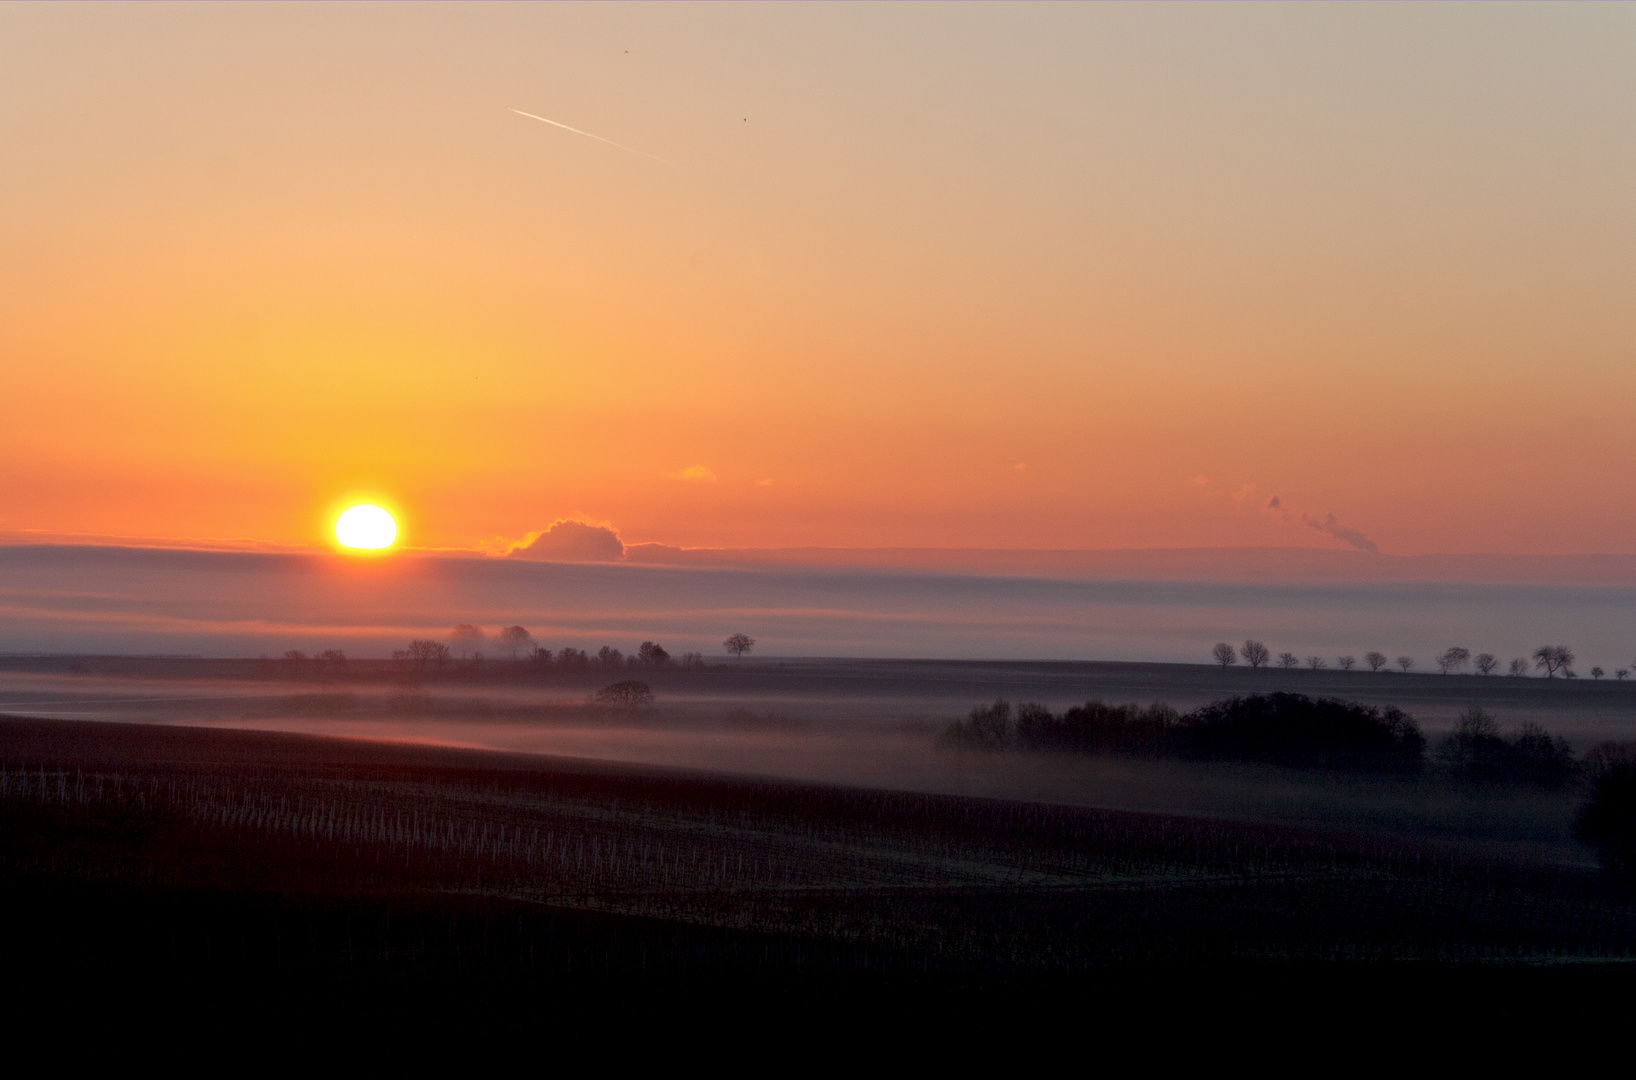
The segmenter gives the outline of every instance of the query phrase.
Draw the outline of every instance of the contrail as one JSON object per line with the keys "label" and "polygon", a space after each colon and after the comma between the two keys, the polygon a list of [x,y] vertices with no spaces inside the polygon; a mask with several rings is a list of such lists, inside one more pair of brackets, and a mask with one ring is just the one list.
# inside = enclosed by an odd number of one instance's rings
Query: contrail
{"label": "contrail", "polygon": [[509,110],[519,115],[534,119],[571,132],[600,141],[620,149],[656,160],[679,168],[684,167],[677,163],[618,143],[547,118],[508,107]]}

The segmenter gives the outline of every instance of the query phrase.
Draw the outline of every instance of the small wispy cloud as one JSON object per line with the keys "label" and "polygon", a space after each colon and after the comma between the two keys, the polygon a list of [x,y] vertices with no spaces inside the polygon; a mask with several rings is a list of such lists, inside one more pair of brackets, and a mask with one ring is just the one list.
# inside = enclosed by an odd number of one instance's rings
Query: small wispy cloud
{"label": "small wispy cloud", "polygon": [[622,150],[650,158],[680,168],[684,167],[678,163],[613,141],[605,138],[538,115],[507,107],[508,110],[518,115],[537,120],[561,129],[593,139]]}
{"label": "small wispy cloud", "polygon": [[1310,528],[1333,537],[1346,543],[1356,549],[1373,554],[1379,554],[1378,544],[1360,531],[1340,524],[1332,512],[1322,519],[1311,517],[1303,513],[1300,518]]}
{"label": "small wispy cloud", "polygon": [[694,465],[681,469],[678,473],[671,474],[674,478],[691,482],[714,482],[720,478],[708,467],[701,465]]}
{"label": "small wispy cloud", "polygon": [[[1296,512],[1287,506],[1281,496],[1274,494],[1263,504],[1265,512],[1287,523],[1299,523],[1307,527],[1341,541],[1358,550],[1373,554],[1379,554],[1379,545],[1360,530],[1341,524],[1332,511],[1320,517],[1302,511]],[[1253,492],[1253,485],[1246,485],[1244,491],[1246,495]]]}

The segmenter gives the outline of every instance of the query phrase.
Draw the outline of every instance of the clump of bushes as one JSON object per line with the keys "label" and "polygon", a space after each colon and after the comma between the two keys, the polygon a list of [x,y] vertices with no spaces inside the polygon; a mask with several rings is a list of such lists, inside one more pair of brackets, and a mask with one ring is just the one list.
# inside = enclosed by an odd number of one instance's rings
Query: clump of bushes
{"label": "clump of bushes", "polygon": [[1178,724],[1179,741],[1185,756],[1213,759],[1261,760],[1293,765],[1349,767],[1395,771],[1419,771],[1426,742],[1413,718],[1395,706],[1384,709],[1331,698],[1312,699],[1300,694],[1276,693],[1232,698],[1205,706],[1181,718]]}
{"label": "clump of bushes", "polygon": [[637,680],[624,680],[605,687],[594,696],[599,705],[620,709],[635,709],[647,707],[653,703],[654,695],[648,684]]}
{"label": "clump of bushes", "polygon": [[1067,750],[1081,752],[1117,752],[1162,753],[1180,718],[1180,713],[1167,705],[1157,703],[1144,707],[1133,704],[1113,705],[1094,700],[1069,709],[1059,717],[1033,703],[1020,707],[1016,733],[1018,745],[1030,749]]}
{"label": "clump of bushes", "polygon": [[[1381,708],[1343,700],[1288,693],[1231,697],[1183,714],[1166,705],[1115,705],[1093,700],[1057,715],[1036,702],[1013,706],[1003,699],[974,709],[966,719],[950,724],[939,739],[942,746],[993,751],[1009,749],[1087,753],[1114,753],[1199,760],[1248,760],[1299,766],[1410,773],[1421,772],[1426,760],[1426,741],[1413,717],[1396,707]],[[1636,743],[1625,758],[1608,758],[1625,751],[1595,750],[1584,766],[1575,760],[1570,743],[1534,723],[1525,723],[1503,737],[1493,717],[1477,706],[1462,713],[1453,732],[1439,743],[1434,757],[1442,775],[1459,782],[1501,782],[1561,786],[1588,769],[1595,776],[1616,769],[1636,770]]]}
{"label": "clump of bushes", "polygon": [[1475,705],[1461,714],[1452,733],[1444,739],[1437,752],[1439,762],[1454,779],[1481,782],[1516,781],[1559,786],[1574,775],[1578,767],[1569,743],[1561,737],[1554,737],[1537,723],[1523,723],[1510,736],[1501,736],[1495,718]]}
{"label": "clump of bushes", "polygon": [[1013,713],[1009,703],[1002,700],[973,710],[965,720],[951,724],[941,738],[942,745],[987,750],[1006,749],[1122,753],[1202,759],[1267,760],[1290,764],[1412,770],[1420,767],[1425,742],[1412,718],[1398,709],[1381,709],[1333,699],[1312,699],[1296,694],[1279,693],[1227,699],[1183,715],[1167,705],[1113,705],[1093,700],[1057,716],[1038,703],[1024,703]]}

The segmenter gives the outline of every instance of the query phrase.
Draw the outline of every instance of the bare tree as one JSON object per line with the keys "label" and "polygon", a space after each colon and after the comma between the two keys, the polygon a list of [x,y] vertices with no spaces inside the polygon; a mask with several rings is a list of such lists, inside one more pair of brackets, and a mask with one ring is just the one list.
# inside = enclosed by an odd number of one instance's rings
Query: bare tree
{"label": "bare tree", "polygon": [[1446,650],[1435,658],[1442,674],[1447,675],[1453,672],[1461,670],[1469,660],[1471,655],[1468,649],[1456,646]]}
{"label": "bare tree", "polygon": [[520,655],[528,653],[534,641],[530,632],[518,624],[501,629],[497,635],[500,646],[514,662]]}
{"label": "bare tree", "polygon": [[684,652],[679,659],[679,665],[684,668],[689,668],[702,667],[706,664],[703,654],[699,652],[691,651],[689,652]]}
{"label": "bare tree", "polygon": [[1381,652],[1372,650],[1365,654],[1364,660],[1372,672],[1377,672],[1388,664],[1388,658]]}
{"label": "bare tree", "polygon": [[1316,655],[1311,655],[1306,658],[1306,663],[1310,670],[1317,671],[1323,670],[1328,666],[1324,658]]}
{"label": "bare tree", "polygon": [[1564,646],[1541,646],[1533,655],[1536,667],[1544,670],[1548,678],[1554,678],[1559,671],[1566,677],[1573,677],[1572,667],[1575,657],[1572,651]]}
{"label": "bare tree", "polygon": [[1271,658],[1270,650],[1262,643],[1253,639],[1247,639],[1241,648],[1240,654],[1243,658],[1253,669],[1257,669],[1267,664]]}
{"label": "bare tree", "polygon": [[1345,655],[1337,657],[1336,664],[1342,671],[1350,671],[1356,666],[1357,662],[1356,657],[1349,655]]}
{"label": "bare tree", "polygon": [[1590,669],[1590,673],[1593,679],[1598,680],[1602,678],[1605,674],[1605,671],[1599,666],[1594,666]]}
{"label": "bare tree", "polygon": [[1277,662],[1280,667],[1287,670],[1295,668],[1299,666],[1300,660],[1295,654],[1288,652],[1283,652],[1278,655]]}
{"label": "bare tree", "polygon": [[742,656],[752,650],[756,644],[754,639],[742,633],[735,633],[723,642],[723,646],[726,651],[734,655],[742,662]]}
{"label": "bare tree", "polygon": [[643,641],[639,647],[638,660],[642,666],[661,667],[668,665],[672,660],[669,653],[656,643],[649,641]]}
{"label": "bare tree", "polygon": [[1212,656],[1216,663],[1224,668],[1235,664],[1237,660],[1236,651],[1231,644],[1224,642],[1219,642],[1212,648]]}
{"label": "bare tree", "polygon": [[1415,666],[1415,661],[1413,657],[1405,655],[1397,658],[1395,662],[1401,669],[1403,673],[1406,673]]}
{"label": "bare tree", "polygon": [[1508,671],[1508,676],[1513,677],[1522,677],[1526,676],[1529,670],[1529,662],[1524,658],[1515,658],[1509,662]]}
{"label": "bare tree", "polygon": [[450,647],[439,642],[427,639],[416,639],[409,643],[407,659],[416,671],[424,671],[430,665],[440,670],[447,664],[451,657]]}
{"label": "bare tree", "polygon": [[1484,652],[1477,654],[1473,661],[1476,670],[1483,676],[1490,676],[1497,668],[1499,662],[1493,654]]}
{"label": "bare tree", "polygon": [[604,667],[615,668],[622,666],[624,658],[622,652],[616,648],[604,646],[598,649],[597,658]]}
{"label": "bare tree", "polygon": [[1630,675],[1629,669],[1623,668],[1615,670],[1615,678],[1618,680],[1625,680]]}
{"label": "bare tree", "polygon": [[471,652],[479,650],[486,640],[486,635],[481,628],[473,624],[458,624],[453,629],[451,635],[454,650],[458,652],[460,659],[466,659]]}

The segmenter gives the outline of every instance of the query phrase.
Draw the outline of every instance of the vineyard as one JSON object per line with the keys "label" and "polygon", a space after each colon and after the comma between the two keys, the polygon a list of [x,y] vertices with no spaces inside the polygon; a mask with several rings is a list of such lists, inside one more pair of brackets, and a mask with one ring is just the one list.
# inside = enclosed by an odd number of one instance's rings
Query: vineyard
{"label": "vineyard", "polygon": [[1218,821],[892,792],[785,784],[463,752],[241,733],[9,720],[0,725],[0,865],[10,917],[2,953],[10,966],[307,972],[308,976],[504,979],[535,987],[563,980],[761,974],[1060,979],[1163,966],[1617,964],[1636,955],[1636,905],[1586,869],[1492,863],[1437,850]]}

